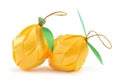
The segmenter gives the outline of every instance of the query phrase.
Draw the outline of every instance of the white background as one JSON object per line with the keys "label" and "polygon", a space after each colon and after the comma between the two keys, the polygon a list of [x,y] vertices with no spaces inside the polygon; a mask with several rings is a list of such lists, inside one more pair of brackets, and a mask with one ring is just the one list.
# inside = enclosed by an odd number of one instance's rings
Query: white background
{"label": "white background", "polygon": [[[120,4],[119,0],[67,0],[18,0],[0,0],[0,80],[120,80],[120,57],[120,43],[119,45],[120,39],[120,35],[119,37],[120,31]],[[76,72],[62,72],[56,71],[50,68],[47,60],[44,64],[37,68],[31,71],[27,72],[20,70],[15,64],[12,58],[12,40],[22,29],[31,24],[38,23],[38,20],[37,20],[39,16],[44,17],[50,13],[56,11],[65,11],[68,15],[63,17],[53,16],[49,17],[46,21],[47,21],[45,25],[47,27],[52,31],[55,37],[56,37],[60,34],[65,34],[69,33],[74,34],[79,34],[83,35],[83,31],[79,19],[77,12],[78,8],[80,12],[85,24],[88,33],[91,29],[92,29],[100,33],[105,35],[109,38],[112,43],[113,47],[111,50],[106,49],[100,42],[97,38],[91,38],[90,40],[91,44],[93,44],[99,52],[100,52],[104,62],[104,65],[101,65],[97,59],[91,51],[89,51],[89,54],[85,63],[81,70],[80,70]]]}

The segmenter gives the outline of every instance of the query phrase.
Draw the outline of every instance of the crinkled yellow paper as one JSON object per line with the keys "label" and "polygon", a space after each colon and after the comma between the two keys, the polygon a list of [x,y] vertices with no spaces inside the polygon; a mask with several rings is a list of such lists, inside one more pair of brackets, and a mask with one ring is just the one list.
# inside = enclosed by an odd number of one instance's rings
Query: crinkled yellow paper
{"label": "crinkled yellow paper", "polygon": [[[79,10],[78,13],[80,20],[82,24],[82,27],[84,31],[85,37],[81,35],[74,35],[70,34],[58,36],[55,40],[54,43],[54,50],[52,56],[50,57],[49,64],[51,67],[57,70],[66,71],[76,71],[80,69],[84,63],[88,54],[88,45],[93,52],[97,58],[100,62],[102,65],[103,63],[102,58],[99,53],[92,44],[88,42],[88,39],[92,37],[97,36],[98,38],[101,42],[106,48],[110,49],[112,48],[112,44],[111,43],[108,39],[108,38],[101,34],[99,34],[96,32],[92,30],[91,31],[90,30],[88,34],[86,34],[86,30],[82,19],[80,15]],[[105,38],[108,42],[110,46],[106,45],[101,38],[101,37]],[[95,35],[91,35],[90,37],[90,33],[94,33],[95,33]]]}
{"label": "crinkled yellow paper", "polygon": [[21,69],[25,70],[29,70],[35,67],[36,67],[44,62],[44,61],[48,56],[50,52],[48,45],[43,34],[41,26],[38,25],[38,24],[35,24],[31,25],[26,28],[14,39],[12,43],[13,51],[13,57],[15,62]]}
{"label": "crinkled yellow paper", "polygon": [[84,63],[88,54],[88,47],[86,42],[85,37],[84,37],[80,35],[73,35],[69,34],[67,35],[62,36],[64,35],[62,35],[56,38],[54,42],[54,51],[51,57],[50,58],[49,62],[50,66],[57,70],[66,71],[75,71],[80,69]]}
{"label": "crinkled yellow paper", "polygon": [[54,12],[48,15],[44,18],[39,17],[38,19],[39,23],[38,24],[34,24],[27,27],[23,30],[21,31],[19,35],[17,35],[17,37],[13,39],[12,43],[13,53],[13,58],[16,64],[23,70],[30,70],[38,66],[44,62],[46,58],[50,57],[51,53],[53,52],[54,46],[54,37],[51,31],[47,28],[42,25],[44,25],[46,21],[45,21],[48,17],[53,15],[60,16],[65,16],[66,14],[65,12],[61,11],[56,11],[58,12]]}

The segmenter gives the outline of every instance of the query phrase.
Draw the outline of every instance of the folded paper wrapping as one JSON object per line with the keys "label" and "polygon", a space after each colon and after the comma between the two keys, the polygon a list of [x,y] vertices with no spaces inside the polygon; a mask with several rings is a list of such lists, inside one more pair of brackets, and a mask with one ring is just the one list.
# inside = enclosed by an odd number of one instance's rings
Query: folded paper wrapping
{"label": "folded paper wrapping", "polygon": [[25,70],[29,70],[36,67],[44,62],[45,59],[49,56],[50,52],[50,50],[43,34],[41,27],[37,24],[32,24],[34,25],[31,25],[26,28],[14,39],[12,43],[13,51],[13,57],[15,62],[21,69]]}
{"label": "folded paper wrapping", "polygon": [[84,63],[88,54],[88,48],[85,37],[84,37],[80,35],[73,35],[70,34],[66,35],[62,36],[62,35],[55,39],[54,44],[54,51],[51,57],[50,56],[49,64],[50,66],[57,70],[66,71],[76,71],[80,69]]}

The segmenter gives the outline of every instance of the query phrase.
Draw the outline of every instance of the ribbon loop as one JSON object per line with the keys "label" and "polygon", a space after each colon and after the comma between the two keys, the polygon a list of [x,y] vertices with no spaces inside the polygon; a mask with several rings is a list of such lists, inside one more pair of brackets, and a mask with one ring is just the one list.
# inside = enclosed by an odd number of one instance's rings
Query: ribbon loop
{"label": "ribbon loop", "polygon": [[54,15],[59,16],[66,16],[68,14],[66,12],[60,11],[56,11],[58,12],[54,12],[48,15],[42,20],[39,22],[39,25],[42,26],[44,21],[50,16]]}
{"label": "ribbon loop", "polygon": [[[96,31],[93,30],[89,31],[89,32],[86,37],[86,41],[87,40],[92,37],[97,36],[98,38],[101,42],[106,48],[111,49],[112,47],[112,45],[109,39],[105,36],[101,34],[98,34]],[[105,42],[100,38],[103,37],[107,40],[107,41],[109,44],[109,46],[105,44]],[[91,34],[89,33],[93,33],[92,32],[96,34],[94,35],[88,36]]]}

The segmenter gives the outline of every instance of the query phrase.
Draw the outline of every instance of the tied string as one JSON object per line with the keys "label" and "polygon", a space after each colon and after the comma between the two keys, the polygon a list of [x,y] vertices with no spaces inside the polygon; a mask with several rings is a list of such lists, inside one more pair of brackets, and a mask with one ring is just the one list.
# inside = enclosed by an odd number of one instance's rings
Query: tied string
{"label": "tied string", "polygon": [[40,24],[38,25],[42,26],[44,22],[48,17],[53,15],[58,16],[66,16],[68,14],[66,12],[60,11],[56,11],[58,12],[54,12],[48,15],[38,23]]}
{"label": "tied string", "polygon": [[[96,31],[92,30],[90,31],[89,32],[86,36],[86,40],[90,39],[92,37],[97,36],[100,41],[106,48],[111,49],[112,47],[112,45],[109,39],[105,36],[101,34],[98,34]],[[105,43],[101,38],[102,37],[103,37],[108,41],[109,45],[109,46],[106,44]],[[95,33],[95,35],[92,35],[90,36],[91,33]]]}

